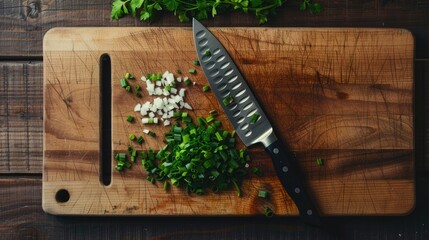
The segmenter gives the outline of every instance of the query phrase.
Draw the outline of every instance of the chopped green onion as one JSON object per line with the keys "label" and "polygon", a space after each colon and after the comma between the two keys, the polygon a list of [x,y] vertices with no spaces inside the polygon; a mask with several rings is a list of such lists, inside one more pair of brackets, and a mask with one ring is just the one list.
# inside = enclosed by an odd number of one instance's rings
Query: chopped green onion
{"label": "chopped green onion", "polygon": [[188,72],[192,74],[196,74],[196,69],[189,69],[189,71]]}
{"label": "chopped green onion", "polygon": [[232,182],[236,190],[237,196],[240,197],[241,197],[241,190],[236,181],[234,180],[232,180]]}
{"label": "chopped green onion", "polygon": [[147,178],[146,179],[153,184],[155,183],[155,178],[151,177],[152,176],[147,176]]}
{"label": "chopped green onion", "polygon": [[319,157],[319,158],[316,159],[316,162],[318,166],[323,166],[324,164],[324,160],[323,159]]}
{"label": "chopped green onion", "polygon": [[134,121],[134,117],[132,116],[128,116],[127,119],[127,121],[131,123],[132,122]]}
{"label": "chopped green onion", "polygon": [[136,137],[134,134],[130,134],[129,137],[130,140],[133,141],[137,138]]}
{"label": "chopped green onion", "polygon": [[272,217],[274,214],[271,208],[267,207],[265,207],[263,208],[264,214],[266,217]]}
{"label": "chopped green onion", "polygon": [[190,85],[191,84],[191,80],[189,78],[185,80],[184,81],[186,85]]}
{"label": "chopped green onion", "polygon": [[171,85],[167,85],[166,87],[165,85],[165,90],[167,91],[171,91]]}
{"label": "chopped green onion", "polygon": [[205,51],[205,55],[207,56],[211,56],[211,53],[209,49],[208,49],[206,50]]}
{"label": "chopped green onion", "polygon": [[206,122],[209,123],[211,123],[214,119],[215,118],[211,115],[210,115],[206,118]]}
{"label": "chopped green onion", "polygon": [[141,90],[141,86],[140,85],[136,85],[135,87],[136,91],[140,91]]}
{"label": "chopped green onion", "polygon": [[142,96],[140,92],[136,92],[135,95],[136,97],[141,98]]}
{"label": "chopped green onion", "polygon": [[218,112],[215,110],[211,110],[209,113],[210,115],[214,117],[218,116]]}
{"label": "chopped green onion", "polygon": [[130,73],[127,72],[125,75],[125,78],[128,79],[134,79],[134,76]]}
{"label": "chopped green onion", "polygon": [[254,124],[255,123],[259,120],[260,116],[259,114],[255,113],[254,113],[251,118],[250,123],[250,124]]}
{"label": "chopped green onion", "polygon": [[177,69],[176,72],[177,74],[181,74],[181,70]]}
{"label": "chopped green onion", "polygon": [[130,87],[129,85],[125,87],[125,89],[127,92],[131,92],[131,85]]}
{"label": "chopped green onion", "polygon": [[194,60],[193,63],[194,65],[199,66],[200,64],[199,60]]}
{"label": "chopped green onion", "polygon": [[156,133],[154,132],[150,131],[146,134],[152,137],[156,137]]}
{"label": "chopped green onion", "polygon": [[144,140],[142,136],[140,136],[137,138],[137,142],[140,144],[142,144]]}
{"label": "chopped green onion", "polygon": [[133,150],[132,146],[130,144],[127,149],[130,154]]}
{"label": "chopped green onion", "polygon": [[121,78],[120,81],[121,86],[122,88],[126,88],[128,85],[129,87],[129,85],[126,79],[125,78]]}
{"label": "chopped green onion", "polygon": [[168,181],[164,181],[164,186],[163,184],[164,191],[166,191],[167,193],[169,186],[169,185]]}
{"label": "chopped green onion", "polygon": [[268,197],[268,193],[266,191],[260,190],[258,193],[258,197],[265,198],[266,199]]}
{"label": "chopped green onion", "polygon": [[210,91],[210,87],[205,85],[205,86],[202,87],[202,91],[205,92],[206,92]]}
{"label": "chopped green onion", "polygon": [[251,170],[254,174],[260,177],[264,175],[263,174],[260,168],[256,167],[253,167]]}
{"label": "chopped green onion", "polygon": [[217,121],[211,120],[207,122],[205,118],[198,118],[197,124],[193,123],[192,119],[187,112],[177,112],[173,114],[177,118],[177,123],[171,126],[170,131],[165,134],[166,142],[166,146],[157,152],[150,150],[140,152],[142,158],[141,163],[150,176],[149,181],[153,178],[159,181],[164,181],[164,186],[171,184],[178,187],[183,187],[188,193],[197,194],[205,194],[209,188],[214,192],[225,190],[234,187],[239,197],[241,193],[240,185],[244,176],[246,175],[246,170],[245,166],[248,160],[248,156],[234,147],[234,140],[229,132],[219,128],[220,124],[216,125]]}
{"label": "chopped green onion", "polygon": [[228,106],[229,105],[233,102],[234,102],[234,98],[231,96],[227,97],[225,97],[222,101],[224,105],[224,106]]}

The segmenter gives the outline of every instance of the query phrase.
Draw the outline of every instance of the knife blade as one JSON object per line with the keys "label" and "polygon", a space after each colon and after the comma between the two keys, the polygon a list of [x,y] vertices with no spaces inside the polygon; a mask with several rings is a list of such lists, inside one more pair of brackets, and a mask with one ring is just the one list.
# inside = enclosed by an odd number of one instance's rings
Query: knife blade
{"label": "knife blade", "polygon": [[193,32],[195,48],[202,68],[211,88],[227,116],[231,122],[237,134],[246,146],[248,146],[258,143],[262,143],[267,151],[271,156],[275,170],[280,181],[288,194],[295,203],[304,222],[314,225],[320,225],[320,217],[316,207],[308,194],[304,185],[304,180],[301,172],[294,160],[294,156],[276,136],[272,126],[263,110],[234,62],[226,50],[216,37],[211,32],[195,19],[193,19]]}

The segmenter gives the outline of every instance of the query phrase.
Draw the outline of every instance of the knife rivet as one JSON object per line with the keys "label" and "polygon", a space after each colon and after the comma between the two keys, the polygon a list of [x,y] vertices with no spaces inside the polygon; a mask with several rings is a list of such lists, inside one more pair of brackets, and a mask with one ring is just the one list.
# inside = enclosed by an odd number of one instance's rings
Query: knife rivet
{"label": "knife rivet", "polygon": [[295,193],[298,193],[296,194],[300,193],[300,188],[296,187],[298,188],[295,188]]}
{"label": "knife rivet", "polygon": [[308,209],[307,211],[307,215],[312,215],[312,213],[313,213],[311,209]]}
{"label": "knife rivet", "polygon": [[279,153],[279,149],[278,148],[274,148],[273,151],[274,154],[278,154]]}
{"label": "knife rivet", "polygon": [[282,169],[282,171],[286,173],[287,171],[288,173],[288,167],[287,166],[283,166]]}

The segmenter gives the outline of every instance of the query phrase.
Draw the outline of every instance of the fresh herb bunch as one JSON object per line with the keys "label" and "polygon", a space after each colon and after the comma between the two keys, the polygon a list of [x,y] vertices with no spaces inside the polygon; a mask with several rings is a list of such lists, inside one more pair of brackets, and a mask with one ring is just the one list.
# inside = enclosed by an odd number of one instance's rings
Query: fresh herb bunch
{"label": "fresh herb bunch", "polygon": [[220,122],[213,119],[213,117],[203,118],[198,118],[198,125],[193,123],[191,118],[183,113],[178,115],[182,124],[173,125],[171,129],[166,135],[167,146],[157,152],[150,150],[142,152],[142,163],[146,171],[149,173],[148,180],[154,183],[155,180],[164,181],[164,186],[171,184],[176,186],[185,188],[188,193],[203,194],[210,190],[214,192],[225,190],[234,186],[239,197],[241,194],[240,185],[244,177],[247,175],[246,166],[250,159],[246,149],[237,150],[235,146],[235,132],[231,133],[220,128]]}
{"label": "fresh herb bunch", "polygon": [[[192,16],[199,20],[206,19],[210,16],[214,17],[218,14],[228,11],[238,11],[255,14],[261,24],[268,22],[268,16],[274,15],[277,8],[281,6],[286,0],[113,0],[112,5],[112,11],[111,15],[112,19],[118,19],[126,15],[138,16],[140,20],[152,22],[153,21],[157,13],[163,10],[166,10],[174,13],[181,22],[188,22]],[[321,5],[317,3],[312,3],[311,0],[304,0],[300,6],[301,10],[308,10],[312,13],[316,13],[322,10]]]}

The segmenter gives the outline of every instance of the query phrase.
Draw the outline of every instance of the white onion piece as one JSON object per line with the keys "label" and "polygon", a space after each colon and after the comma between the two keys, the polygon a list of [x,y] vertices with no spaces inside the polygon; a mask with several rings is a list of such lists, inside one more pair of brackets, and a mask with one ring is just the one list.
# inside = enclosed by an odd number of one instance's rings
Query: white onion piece
{"label": "white onion piece", "polygon": [[134,111],[136,112],[140,112],[141,110],[141,104],[139,103],[134,107]]}

